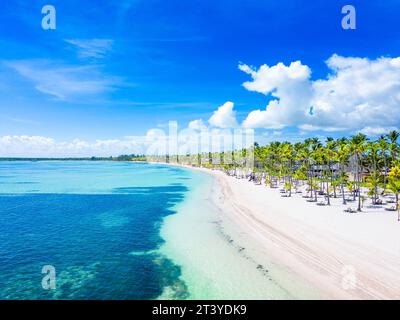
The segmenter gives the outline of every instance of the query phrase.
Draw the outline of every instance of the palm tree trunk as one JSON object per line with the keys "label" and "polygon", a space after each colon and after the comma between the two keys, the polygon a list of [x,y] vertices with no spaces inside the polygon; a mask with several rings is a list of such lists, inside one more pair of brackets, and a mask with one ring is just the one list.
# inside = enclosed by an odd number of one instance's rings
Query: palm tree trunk
{"label": "palm tree trunk", "polygon": [[340,179],[342,195],[343,200],[343,204],[345,205],[347,204],[345,196],[344,183],[344,177],[345,175],[344,170],[344,166],[342,165],[340,165],[340,168],[342,172],[339,174],[341,174]]}
{"label": "palm tree trunk", "polygon": [[337,198],[336,190],[337,184],[336,185],[337,180],[335,181],[335,185],[333,182],[333,172],[331,172],[331,185],[332,185],[334,184],[333,188],[334,194],[334,198]]}
{"label": "palm tree trunk", "polygon": [[357,175],[358,185],[357,191],[358,193],[358,207],[357,211],[361,212],[362,211],[361,208],[361,177],[360,166],[358,158],[358,154],[357,156],[357,169],[358,177]]}
{"label": "palm tree trunk", "polygon": [[386,183],[387,179],[388,172],[387,161],[386,156],[384,156],[384,168],[385,166],[384,173],[384,183],[383,188],[382,195],[384,195],[387,187],[387,181]]}
{"label": "palm tree trunk", "polygon": [[330,205],[330,200],[329,183],[327,178],[326,184],[327,198],[327,205]]}
{"label": "palm tree trunk", "polygon": [[[318,187],[314,188],[314,193],[315,201],[317,202],[318,201],[317,188]],[[317,184],[314,185],[317,186]]]}
{"label": "palm tree trunk", "polygon": [[329,184],[327,181],[327,204],[330,205],[330,195]]}
{"label": "palm tree trunk", "polygon": [[313,176],[312,171],[311,173],[309,169],[310,189],[310,198],[314,197],[313,196]]}
{"label": "palm tree trunk", "polygon": [[346,205],[347,203],[345,198],[344,185],[345,184],[341,183],[342,196],[343,200],[343,204]]}
{"label": "palm tree trunk", "polygon": [[399,195],[400,194],[396,193],[396,206],[398,213],[398,221],[400,221],[400,207],[398,201],[399,203]]}

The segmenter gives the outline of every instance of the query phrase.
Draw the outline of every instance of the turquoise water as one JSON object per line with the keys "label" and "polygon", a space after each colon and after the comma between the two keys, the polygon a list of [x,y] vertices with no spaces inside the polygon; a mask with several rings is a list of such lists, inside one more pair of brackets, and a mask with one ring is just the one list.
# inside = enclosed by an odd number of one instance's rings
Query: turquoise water
{"label": "turquoise water", "polygon": [[[181,268],[158,250],[164,242],[160,235],[160,227],[165,217],[175,213],[175,207],[184,200],[198,180],[204,179],[203,174],[179,168],[139,163],[92,162],[0,162],[0,299],[156,299],[169,287],[169,298],[188,298],[188,287],[181,279]],[[53,265],[56,269],[56,290],[44,290],[41,285],[42,277],[41,269],[45,265]]]}
{"label": "turquoise water", "polygon": [[[184,168],[156,164],[120,162],[49,161],[45,162],[0,162],[0,299],[282,299],[315,298],[313,291],[290,272],[283,269],[264,255],[259,255],[259,248],[230,218],[229,212],[222,212],[218,205],[221,195],[218,185],[212,177],[205,173]],[[47,264],[56,268],[56,290],[46,290],[42,288],[42,268]]]}

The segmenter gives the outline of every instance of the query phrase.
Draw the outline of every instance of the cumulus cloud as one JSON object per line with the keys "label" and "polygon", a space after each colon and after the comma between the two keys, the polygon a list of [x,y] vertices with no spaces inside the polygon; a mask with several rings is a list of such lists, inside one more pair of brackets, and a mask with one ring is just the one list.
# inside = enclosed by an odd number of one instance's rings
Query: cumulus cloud
{"label": "cumulus cloud", "polygon": [[326,62],[333,72],[326,80],[318,80],[313,83],[314,96],[311,102],[316,120],[311,120],[326,126],[342,126],[348,129],[360,130],[370,128],[392,127],[400,124],[400,58],[381,58],[374,60],[363,58],[347,58],[334,55]]}
{"label": "cumulus cloud", "polygon": [[203,130],[207,128],[207,127],[204,123],[202,119],[196,119],[198,120],[194,120],[190,122],[189,121],[188,127],[189,129],[198,130]]}
{"label": "cumulus cloud", "polygon": [[235,146],[239,149],[245,146],[251,146],[254,142],[254,134],[253,130],[243,130],[239,125],[236,119],[236,111],[234,111],[234,103],[229,101],[218,107],[218,108],[208,120],[208,124],[201,119],[197,119],[189,122],[187,128],[180,131],[178,136],[179,154],[195,154],[201,152],[217,152],[225,150],[232,150],[233,146]]}
{"label": "cumulus cloud", "polygon": [[241,64],[238,68],[252,77],[252,81],[244,83],[244,87],[248,90],[258,92],[273,97],[265,109],[252,111],[243,122],[243,127],[276,129],[288,126],[297,126],[303,130],[346,131],[360,131],[372,133],[383,132],[382,128],[396,128],[400,122],[400,58],[388,58],[384,57],[373,60],[364,58],[345,57],[334,55],[327,60],[327,65],[331,70],[329,76],[325,79],[311,80],[311,69],[307,66],[298,61],[286,66],[281,63],[271,67],[264,65],[257,69]]}
{"label": "cumulus cloud", "polygon": [[277,65],[270,67],[264,64],[257,70],[245,64],[240,64],[238,69],[252,76],[253,81],[244,83],[243,86],[248,90],[266,94],[278,89],[282,86],[287,84],[288,81],[302,81],[307,80],[310,76],[311,72],[308,66],[303,65],[300,61],[296,61],[287,66],[282,63],[278,63]]}
{"label": "cumulus cloud", "polygon": [[228,101],[217,109],[213,114],[209,120],[209,124],[212,126],[220,128],[233,128],[238,126],[238,124],[236,118],[236,113],[233,109],[234,105],[235,104],[229,101]]}
{"label": "cumulus cloud", "polygon": [[273,99],[270,101],[265,110],[255,110],[249,113],[242,125],[246,128],[263,128],[280,129],[291,124],[294,119],[303,118],[307,110],[298,107],[301,105],[306,105],[310,99],[311,95],[310,80],[311,71],[308,66],[303,65],[300,61],[296,61],[287,66],[281,63],[271,67],[263,65],[257,70],[247,65],[243,64],[239,65],[239,69],[250,75],[253,80],[249,82],[245,82],[243,85],[247,90],[271,95]]}

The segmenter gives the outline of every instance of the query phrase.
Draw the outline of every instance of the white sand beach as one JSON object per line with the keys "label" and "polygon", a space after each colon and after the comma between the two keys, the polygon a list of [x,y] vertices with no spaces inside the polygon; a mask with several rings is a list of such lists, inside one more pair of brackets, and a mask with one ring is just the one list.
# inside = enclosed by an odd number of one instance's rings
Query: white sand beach
{"label": "white sand beach", "polygon": [[220,208],[221,213],[237,230],[242,242],[247,246],[251,243],[249,250],[259,262],[264,256],[305,280],[320,293],[322,298],[333,299],[400,299],[400,224],[397,220],[397,213],[385,211],[381,208],[373,208],[366,203],[362,213],[345,213],[340,197],[332,200],[332,206],[319,207],[314,203],[308,203],[301,195],[295,194],[290,198],[282,198],[279,189],[271,189],[264,185],[256,185],[246,179],[238,179],[216,170],[198,169],[212,174],[217,182],[213,194],[215,204]]}

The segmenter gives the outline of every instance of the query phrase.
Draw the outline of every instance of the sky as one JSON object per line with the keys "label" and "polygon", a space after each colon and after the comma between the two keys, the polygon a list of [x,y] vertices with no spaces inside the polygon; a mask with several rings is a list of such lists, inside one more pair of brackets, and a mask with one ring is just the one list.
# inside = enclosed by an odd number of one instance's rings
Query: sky
{"label": "sky", "polygon": [[[254,129],[257,141],[262,144],[274,140],[296,141],[310,137],[342,137],[362,132],[372,137],[400,127],[400,47],[399,29],[400,0],[340,1],[253,0],[247,1],[223,0],[119,0],[78,0],[8,0],[0,2],[0,157],[19,156],[103,156],[140,152],[153,134],[167,129],[169,121],[177,121],[180,129]],[[56,8],[56,30],[42,29],[42,6],[51,4]],[[356,30],[342,29],[342,6],[352,4],[356,10]]]}

